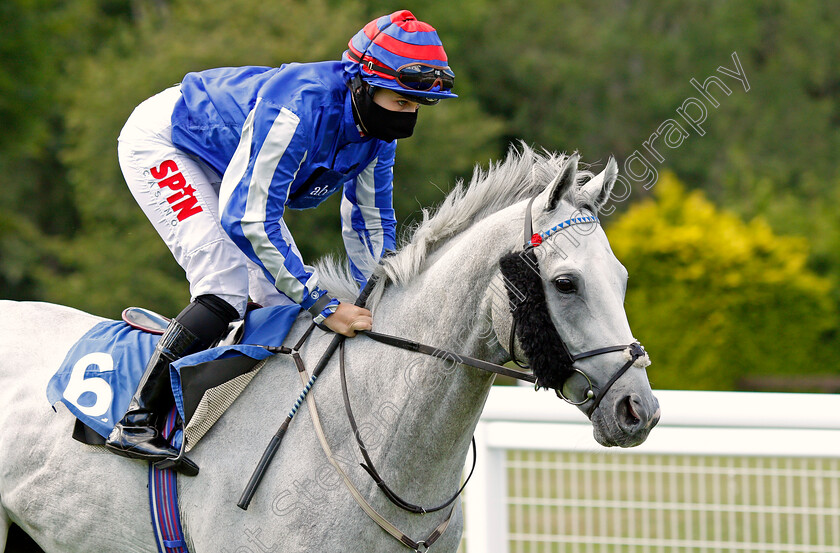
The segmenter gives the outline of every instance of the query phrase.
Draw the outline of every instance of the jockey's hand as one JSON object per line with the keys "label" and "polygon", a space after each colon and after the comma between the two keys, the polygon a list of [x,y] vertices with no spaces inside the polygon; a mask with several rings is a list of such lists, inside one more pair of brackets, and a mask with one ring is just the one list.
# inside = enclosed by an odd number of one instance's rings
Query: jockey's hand
{"label": "jockey's hand", "polygon": [[338,306],[335,312],[324,320],[323,324],[336,333],[349,337],[355,337],[356,331],[365,330],[370,330],[372,327],[372,315],[370,311],[364,308],[356,306],[351,303],[341,302]]}

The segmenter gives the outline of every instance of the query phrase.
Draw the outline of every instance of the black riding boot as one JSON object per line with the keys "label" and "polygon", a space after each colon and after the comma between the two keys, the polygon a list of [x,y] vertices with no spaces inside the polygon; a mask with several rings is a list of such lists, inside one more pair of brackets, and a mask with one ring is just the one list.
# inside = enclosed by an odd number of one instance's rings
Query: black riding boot
{"label": "black riding boot", "polygon": [[118,455],[155,462],[158,466],[172,468],[189,476],[197,475],[200,468],[186,457],[179,457],[180,452],[171,446],[159,430],[160,419],[173,404],[169,374],[169,365],[181,357],[207,348],[222,335],[230,322],[239,316],[234,308],[216,296],[200,296],[171,322],[159,341],[147,366],[136,393],[131,401],[127,412],[115,427],[106,441],[106,447]]}

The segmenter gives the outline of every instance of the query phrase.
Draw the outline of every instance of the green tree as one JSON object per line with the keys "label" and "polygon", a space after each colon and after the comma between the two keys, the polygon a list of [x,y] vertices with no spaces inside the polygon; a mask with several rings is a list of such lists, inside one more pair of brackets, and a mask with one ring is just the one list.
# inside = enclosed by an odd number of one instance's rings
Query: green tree
{"label": "green tree", "polygon": [[[831,38],[840,26],[840,9],[821,0],[744,2],[711,1],[701,2],[651,0],[577,3],[540,0],[524,3],[514,0],[470,0],[460,4],[457,13],[441,2],[423,6],[422,13],[456,39],[446,45],[460,82],[467,85],[470,96],[478,99],[483,110],[505,121],[504,141],[517,138],[559,151],[581,150],[585,159],[604,159],[612,153],[622,163],[637,150],[656,168],[668,167],[693,187],[703,189],[711,199],[749,219],[762,214],[776,231],[808,236],[815,252],[812,266],[840,277],[840,223],[834,207],[840,197],[840,93],[840,42]],[[677,118],[676,110],[690,96],[703,100],[708,110],[701,137],[694,129],[677,149],[657,145],[665,162],[655,160],[643,145],[667,118]],[[711,83],[709,89],[720,105],[714,108],[691,84],[692,77],[701,83],[715,74],[732,93],[728,94]],[[750,88],[716,71],[719,66],[733,69],[732,53],[736,51]],[[633,198],[644,195],[636,183]]]}
{"label": "green tree", "polygon": [[648,371],[653,385],[660,388],[736,390],[743,377],[813,374],[840,374],[835,341],[839,321],[829,298],[830,282],[807,269],[808,247],[804,238],[776,235],[761,218],[746,223],[734,214],[718,209],[699,192],[688,193],[672,174],[666,172],[655,189],[655,198],[636,204],[611,225],[608,231],[614,251],[631,273],[625,307],[635,334],[647,348],[654,362]]}
{"label": "green tree", "polygon": [[[68,144],[63,157],[80,211],[81,231],[59,251],[61,278],[51,278],[49,270],[40,276],[47,299],[66,303],[107,316],[116,316],[126,304],[142,304],[169,314],[178,311],[188,299],[188,287],[183,274],[130,195],[119,171],[116,152],[116,136],[132,109],[144,99],[179,81],[186,72],[228,65],[277,65],[291,61],[337,60],[352,35],[368,21],[353,1],[339,5],[321,0],[305,3],[283,0],[267,4],[241,0],[220,3],[210,0],[174,1],[168,10],[149,9],[105,48],[81,63],[68,114]],[[416,137],[399,145],[394,203],[401,220],[410,220],[413,212],[437,199],[457,176],[470,174],[473,164],[493,157],[500,123],[482,114],[473,100],[461,99],[421,110]],[[342,251],[337,201],[337,197],[317,210],[288,213],[287,220],[305,256],[311,259],[326,252]]]}
{"label": "green tree", "polygon": [[63,106],[63,91],[67,89],[69,67],[72,61],[93,51],[130,13],[129,0],[80,0],[70,3],[57,0],[8,0],[0,4],[0,128],[4,129],[0,137],[0,290],[4,298],[37,298],[41,295],[36,274],[40,266],[49,262],[54,236],[71,236],[78,222],[74,203],[66,181],[65,170],[58,157],[64,133]]}

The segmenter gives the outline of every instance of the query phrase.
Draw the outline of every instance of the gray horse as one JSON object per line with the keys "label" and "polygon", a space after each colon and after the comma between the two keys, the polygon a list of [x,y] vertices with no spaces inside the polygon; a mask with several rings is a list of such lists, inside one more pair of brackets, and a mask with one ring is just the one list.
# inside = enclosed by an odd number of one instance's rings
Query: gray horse
{"label": "gray horse", "polygon": [[[469,185],[458,184],[434,214],[426,213],[407,244],[376,269],[382,275],[368,303],[374,314],[374,329],[497,363],[509,362],[511,316],[500,280],[499,258],[522,248],[525,207],[531,197],[534,231],[549,229],[581,213],[596,212],[607,201],[618,171],[613,159],[599,175],[577,170],[577,158],[536,152],[524,146],[485,171],[477,169]],[[147,466],[71,440],[73,418],[62,405],[55,414],[46,403],[45,388],[70,346],[101,319],[64,306],[4,301],[0,303],[0,551],[11,523],[17,524],[47,552],[155,552],[156,548],[148,515]],[[190,552],[267,552],[400,551],[406,548],[374,523],[357,504],[318,444],[308,406],[301,407],[247,512],[235,505],[262,451],[302,388],[299,376],[288,356],[272,357],[251,384],[189,455],[202,469],[196,478],[179,478],[181,518]],[[472,434],[493,381],[493,374],[391,347],[360,336],[346,341],[349,396],[369,453],[391,488],[414,504],[429,505],[444,502],[459,486]],[[573,226],[554,235],[553,242],[537,248],[549,317],[572,353],[634,342],[623,307],[627,273],[613,254],[599,224]],[[419,515],[404,512],[390,503],[359,465],[358,449],[344,411],[337,360],[332,360],[312,391],[334,457],[371,506],[416,541],[423,539],[445,518],[446,511]],[[645,372],[646,355],[616,381],[591,417],[596,439],[605,446],[634,446],[643,442],[660,415]],[[582,360],[561,390],[567,397],[580,398],[587,384],[582,372],[600,387],[628,360],[627,353],[618,351]],[[351,300],[358,292],[340,264],[328,259],[317,267],[326,288]],[[450,526],[432,549],[453,552],[458,548],[463,523],[458,501]],[[332,338],[317,329],[301,352],[310,371]],[[309,324],[301,316],[286,341],[291,345]]]}

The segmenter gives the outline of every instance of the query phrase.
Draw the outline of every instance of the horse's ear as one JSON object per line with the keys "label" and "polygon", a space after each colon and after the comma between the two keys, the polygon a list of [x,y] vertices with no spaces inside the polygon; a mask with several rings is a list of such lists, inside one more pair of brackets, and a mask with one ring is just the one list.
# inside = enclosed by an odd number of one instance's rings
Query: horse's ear
{"label": "horse's ear", "polygon": [[611,156],[604,170],[581,186],[579,193],[582,198],[584,203],[592,208],[597,213],[609,198],[613,187],[618,175],[618,167],[615,159]]}
{"label": "horse's ear", "polygon": [[569,190],[575,185],[579,158],[579,154],[575,153],[566,160],[561,169],[558,175],[548,187],[549,193],[548,201],[546,205],[546,211],[551,211],[556,208],[560,201]]}

